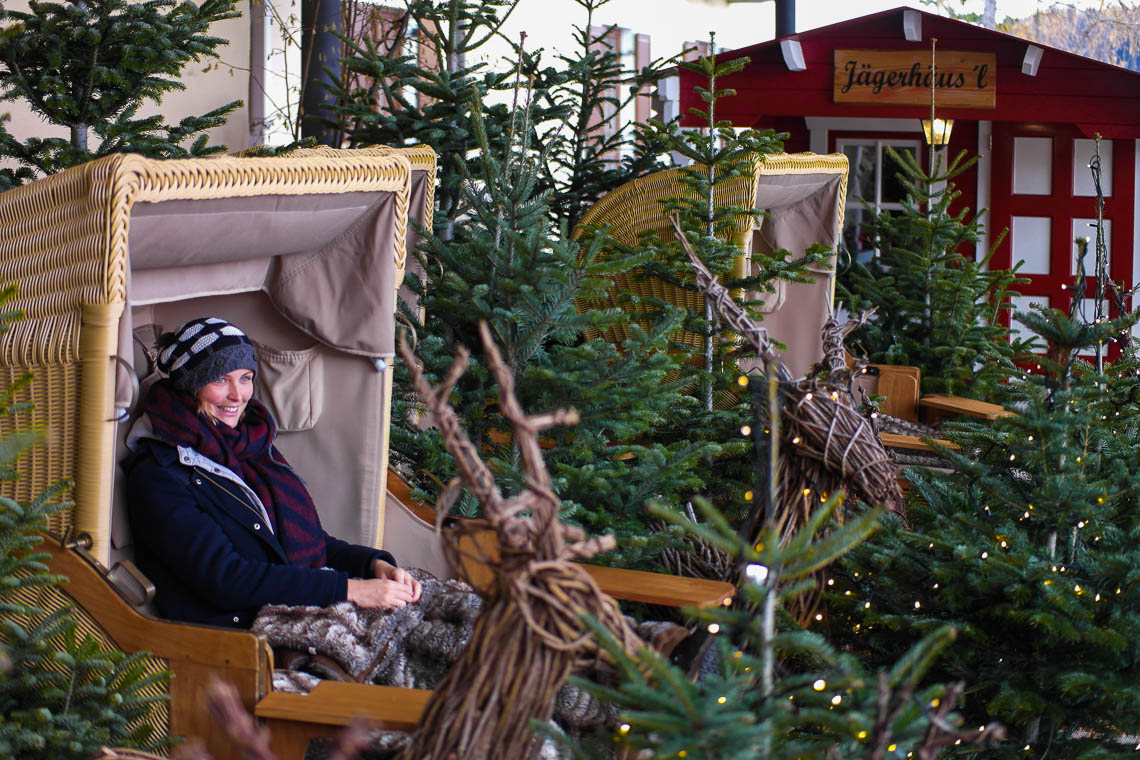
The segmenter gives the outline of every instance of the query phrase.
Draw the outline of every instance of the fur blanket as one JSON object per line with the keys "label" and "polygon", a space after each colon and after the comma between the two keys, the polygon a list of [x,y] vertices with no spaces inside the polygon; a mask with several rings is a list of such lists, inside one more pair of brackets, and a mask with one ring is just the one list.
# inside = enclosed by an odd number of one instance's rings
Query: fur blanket
{"label": "fur blanket", "polygon": [[[327,607],[266,606],[259,612],[252,630],[265,635],[275,652],[278,666],[273,678],[273,689],[307,694],[322,677],[409,688],[434,689],[471,638],[475,620],[482,610],[483,600],[468,584],[458,580],[440,580],[422,570],[408,570],[423,585],[420,602],[398,609],[362,609],[347,601]],[[558,694],[553,720],[573,735],[607,724],[616,722],[616,712],[586,692],[567,683]],[[644,639],[668,650],[688,631],[670,623],[645,623],[635,626]],[[397,732],[376,732],[370,756],[381,757],[402,747],[407,735]],[[548,745],[541,757],[558,758]]]}

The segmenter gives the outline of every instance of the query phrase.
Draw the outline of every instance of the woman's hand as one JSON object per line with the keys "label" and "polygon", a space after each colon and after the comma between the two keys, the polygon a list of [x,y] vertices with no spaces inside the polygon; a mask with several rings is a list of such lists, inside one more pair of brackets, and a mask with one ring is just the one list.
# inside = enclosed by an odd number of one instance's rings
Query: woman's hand
{"label": "woman's hand", "polygon": [[420,582],[416,580],[406,571],[380,559],[374,559],[373,564],[373,576],[377,579],[383,579],[403,584],[411,588],[413,595],[412,602],[419,601],[422,591]]}
{"label": "woman's hand", "polygon": [[419,588],[414,589],[409,585],[394,580],[384,579],[348,579],[347,600],[360,607],[371,608],[387,607],[392,608],[400,608],[419,599]]}

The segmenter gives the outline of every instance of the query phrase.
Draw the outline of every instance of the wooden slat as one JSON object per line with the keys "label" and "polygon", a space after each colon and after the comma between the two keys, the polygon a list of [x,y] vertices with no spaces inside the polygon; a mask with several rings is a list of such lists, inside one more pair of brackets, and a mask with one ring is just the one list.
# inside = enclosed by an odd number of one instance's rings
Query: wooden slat
{"label": "wooden slat", "polygon": [[1013,415],[1013,413],[996,404],[971,399],[940,394],[928,394],[919,399],[918,404],[920,408],[932,410],[943,415],[948,414],[966,415],[992,421],[1004,417]]}
{"label": "wooden slat", "polygon": [[[881,433],[880,438],[885,447],[910,450],[934,452],[934,448],[918,437],[886,433]],[[957,449],[958,447],[950,441],[935,438],[935,442],[948,448]]]}
{"label": "wooden slat", "polygon": [[330,681],[321,681],[308,695],[274,692],[261,699],[254,710],[255,716],[265,721],[270,737],[270,749],[279,760],[303,760],[309,743],[315,739],[336,735],[356,718],[365,718],[375,727],[391,730],[411,731],[416,727],[431,696],[432,691]]}
{"label": "wooden slat", "polygon": [[725,582],[609,567],[583,564],[579,565],[588,572],[607,594],[615,598],[645,603],[672,606],[686,606],[705,607],[723,604],[725,600],[733,596],[735,590],[732,584]]}
{"label": "wooden slat", "polygon": [[253,713],[258,718],[309,723],[327,727],[346,726],[356,718],[362,717],[374,723],[376,727],[397,730],[412,730],[418,723],[425,707],[432,694],[430,690],[404,688],[322,680],[307,695],[278,692],[269,693],[257,703]]}

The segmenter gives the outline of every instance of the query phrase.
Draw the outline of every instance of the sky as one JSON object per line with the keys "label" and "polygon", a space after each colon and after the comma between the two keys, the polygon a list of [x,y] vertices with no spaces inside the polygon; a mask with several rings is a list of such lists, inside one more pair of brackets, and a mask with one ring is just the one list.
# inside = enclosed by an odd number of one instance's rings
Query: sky
{"label": "sky", "polygon": [[[718,47],[731,50],[774,38],[774,2],[734,2],[724,7],[723,0],[611,0],[599,10],[593,23],[618,26],[651,36],[653,56],[671,54],[690,41],[707,39],[710,31],[716,31]],[[573,26],[583,23],[584,14],[574,0],[522,0],[503,30],[513,40],[522,29],[528,32],[528,48],[569,49],[572,44]],[[938,10],[917,0],[796,0],[796,19],[798,32],[901,6],[908,6],[934,12]],[[1071,5],[1081,8],[1098,7],[1110,0],[997,0],[997,18],[999,22],[1008,17],[1023,18],[1057,4]],[[982,13],[985,0],[942,0],[946,5],[960,11]],[[708,6],[718,4],[722,6],[714,10]]]}

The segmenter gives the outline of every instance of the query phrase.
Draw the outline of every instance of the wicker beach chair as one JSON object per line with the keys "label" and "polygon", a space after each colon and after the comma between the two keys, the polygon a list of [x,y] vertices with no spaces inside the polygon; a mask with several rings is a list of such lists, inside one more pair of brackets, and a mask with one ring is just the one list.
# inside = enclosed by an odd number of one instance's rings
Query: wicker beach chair
{"label": "wicker beach chair", "polygon": [[[834,249],[840,239],[846,198],[848,161],[843,154],[820,155],[805,153],[754,156],[751,175],[742,175],[717,186],[716,199],[719,205],[752,208],[769,212],[757,228],[750,217],[743,218],[734,229],[733,240],[741,251],[735,262],[735,275],[744,276],[751,271],[751,255],[784,248],[797,255],[816,242]],[[771,336],[788,346],[781,358],[795,376],[802,374],[822,356],[819,337],[822,325],[831,312],[834,291],[835,257],[825,266],[812,267],[810,284],[779,282],[776,292],[763,295],[764,324]],[[647,233],[656,233],[661,240],[673,239],[673,231],[661,202],[688,194],[690,190],[682,183],[680,169],[671,169],[634,180],[610,192],[589,209],[573,233],[581,238],[589,229],[606,226],[614,240],[633,246]],[[650,308],[639,303],[629,304],[621,298],[620,291],[684,306],[703,313],[704,300],[699,291],[680,288],[653,277],[640,277],[636,272],[616,275],[615,288],[605,302],[582,305],[629,308],[639,312]],[[673,338],[693,347],[703,347],[704,335],[682,331]],[[628,337],[622,326],[606,331],[605,338],[619,345]]]}
{"label": "wicker beach chair", "polygon": [[[159,332],[206,313],[239,323],[260,349],[259,397],[275,412],[281,431],[279,446],[311,486],[328,532],[356,543],[393,547],[402,562],[438,570],[441,551],[430,526],[399,500],[388,500],[387,459],[396,294],[412,237],[408,213],[430,227],[435,160],[431,150],[375,148],[358,151],[312,150],[274,158],[226,158],[156,161],[128,155],[110,156],[0,195],[0,281],[20,287],[12,305],[26,313],[0,340],[0,383],[32,371],[35,378],[16,400],[33,402],[33,410],[0,420],[0,433],[31,425],[48,429],[48,442],[20,460],[21,479],[0,484],[0,495],[25,500],[62,478],[73,481],[74,508],[52,518],[46,543],[51,568],[71,579],[63,588],[17,590],[43,609],[75,604],[80,628],[110,648],[151,652],[147,668],[173,672],[168,701],[146,719],[160,733],[200,738],[217,760],[239,757],[203,709],[202,693],[212,677],[233,683],[244,706],[272,725],[280,758],[302,757],[308,737],[331,734],[360,711],[391,729],[414,726],[428,692],[325,682],[316,696],[272,692],[273,656],[263,637],[248,632],[160,621],[148,610],[145,581],[130,564],[132,541],[118,494],[118,462],[131,410],[152,371],[147,348]],[[730,590],[721,584],[676,597],[680,603],[721,600]]]}

